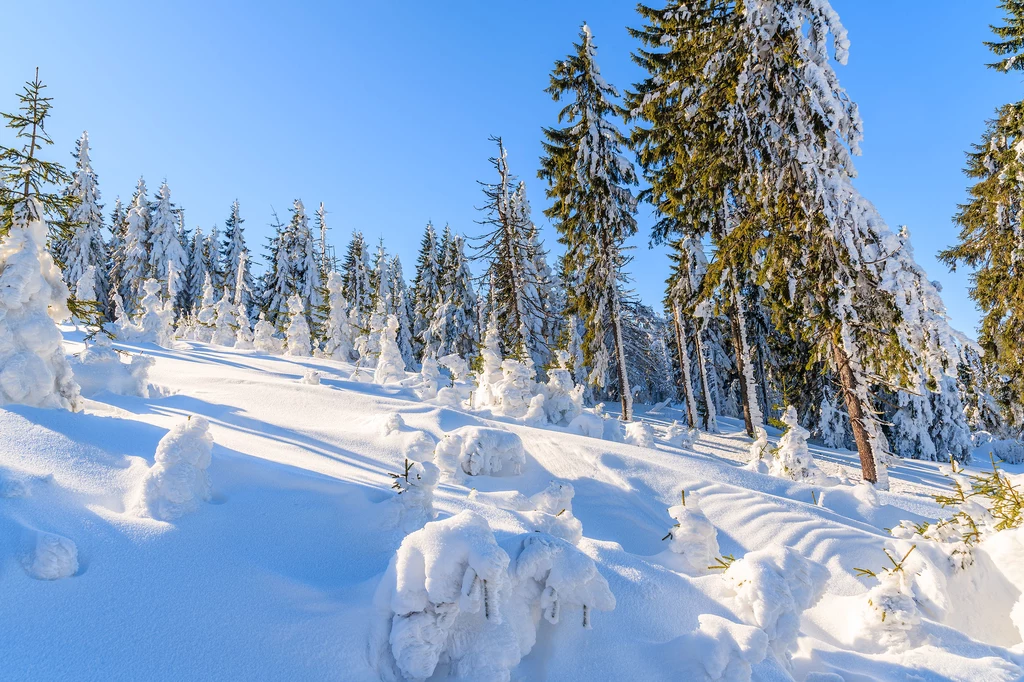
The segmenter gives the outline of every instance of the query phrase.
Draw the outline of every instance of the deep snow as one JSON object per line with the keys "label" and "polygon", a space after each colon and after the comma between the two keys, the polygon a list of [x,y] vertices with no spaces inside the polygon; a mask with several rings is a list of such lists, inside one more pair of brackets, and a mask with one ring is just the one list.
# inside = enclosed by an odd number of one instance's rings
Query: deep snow
{"label": "deep snow", "polygon": [[[924,550],[911,555],[921,621],[910,644],[892,649],[860,634],[875,580],[855,576],[854,567],[882,568],[887,547],[901,556],[912,543],[895,539],[884,529],[946,515],[929,496],[948,487],[935,463],[907,461],[890,470],[892,492],[874,493],[850,482],[823,488],[748,471],[750,442],[737,421],[718,417],[722,435],[703,434],[686,449],[667,443],[666,428],[686,416],[670,407],[636,413],[654,428],[653,448],[587,437],[571,427],[543,429],[421,401],[412,385],[353,382],[351,364],[317,358],[276,356],[194,342],[170,348],[130,343],[115,346],[154,358],[148,399],[101,392],[86,399],[84,413],[14,406],[0,410],[0,679],[82,680],[279,679],[376,680],[383,674],[377,633],[385,626],[373,599],[409,527],[396,515],[392,474],[429,455],[429,443],[465,427],[499,428],[519,436],[526,451],[520,474],[442,477],[429,501],[441,522],[467,509],[486,521],[501,547],[536,529],[573,541],[595,564],[614,597],[614,610],[590,613],[592,630],[564,614],[557,625],[542,617],[536,627],[536,643],[513,671],[512,680],[670,680],[743,679],[748,668],[754,680],[816,679],[873,680],[1021,680],[1024,646],[1010,613],[1024,588],[1024,536],[1009,530],[974,548],[975,565],[952,577],[934,567],[942,562]],[[169,523],[139,515],[136,503],[162,438],[190,415],[204,417],[213,437],[209,501]],[[731,568],[694,576],[669,568],[671,508],[681,504],[681,490],[700,498],[700,511],[715,526],[720,553],[737,558]],[[857,482],[855,454],[809,445],[815,461],[827,476]],[[81,352],[80,333],[64,329],[69,353]],[[556,525],[546,518],[562,503],[569,507]],[[319,385],[302,380],[312,369],[320,374]],[[563,498],[551,481],[572,484]]]}

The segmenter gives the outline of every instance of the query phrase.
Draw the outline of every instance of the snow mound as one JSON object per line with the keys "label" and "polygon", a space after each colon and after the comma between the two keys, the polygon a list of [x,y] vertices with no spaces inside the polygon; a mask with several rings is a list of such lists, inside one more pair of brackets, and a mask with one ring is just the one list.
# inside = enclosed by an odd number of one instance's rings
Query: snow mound
{"label": "snow mound", "polygon": [[717,530],[701,510],[698,496],[692,493],[684,498],[684,504],[676,505],[668,509],[669,515],[677,522],[664,539],[669,540],[669,549],[658,555],[658,559],[667,566],[690,575],[699,576],[711,572],[709,567],[716,563],[720,554],[717,538]]}
{"label": "snow mound", "polygon": [[404,436],[402,450],[405,457],[410,460],[418,462],[428,462],[433,458],[437,442],[432,435],[423,431],[416,431]]}
{"label": "snow mound", "polygon": [[650,424],[639,421],[626,423],[625,430],[625,442],[632,445],[645,448],[650,448],[654,446],[654,429]]}
{"label": "snow mound", "polygon": [[320,385],[322,376],[319,371],[312,369],[307,369],[304,373],[303,377],[300,379],[300,383],[307,385]]}
{"label": "snow mound", "polygon": [[465,426],[450,432],[437,444],[435,451],[435,461],[442,470],[459,478],[463,475],[476,476],[480,475],[501,476],[520,475],[525,464],[525,454],[522,441],[518,435],[501,429],[472,426]]}
{"label": "snow mound", "polygon": [[733,591],[732,603],[736,612],[745,623],[758,627],[765,632],[777,659],[787,667],[791,666],[792,651],[796,645],[801,613],[818,601],[829,574],[824,567],[800,556],[793,550],[782,546],[770,545],[764,549],[748,553],[741,559],[732,563],[723,575]]}
{"label": "snow mound", "polygon": [[604,438],[604,419],[597,415],[591,412],[584,412],[572,420],[567,427],[569,432],[588,437],[598,439]]}
{"label": "snow mound", "polygon": [[205,501],[210,500],[210,485],[206,470],[211,461],[213,440],[207,420],[200,416],[193,416],[173,427],[160,441],[157,447],[154,465],[144,478],[135,507],[140,515],[166,521],[170,521],[197,509],[200,500]]}
{"label": "snow mound", "polygon": [[421,529],[426,523],[435,519],[437,514],[433,507],[433,495],[440,478],[440,470],[431,462],[412,462],[407,464],[405,476],[396,479],[396,486],[400,489],[395,499],[399,505],[399,516],[398,525],[406,533]]}
{"label": "snow mound", "polygon": [[382,425],[381,431],[384,436],[388,436],[393,433],[401,431],[405,426],[405,421],[399,412],[392,412],[386,416]]}
{"label": "snow mound", "polygon": [[82,395],[91,397],[103,391],[125,396],[150,397],[149,388],[149,373],[156,360],[148,355],[135,354],[128,364],[123,363],[107,337],[101,333],[96,336],[77,357],[70,360],[74,375],[80,386]]}
{"label": "snow mound", "polygon": [[517,638],[507,623],[503,623],[500,607],[502,595],[509,590],[508,568],[510,560],[506,552],[499,547],[486,520],[469,510],[448,519],[429,523],[406,537],[390,564],[378,590],[377,604],[390,612],[389,652],[397,669],[407,680],[424,680],[432,675],[443,659],[455,679],[508,681],[511,670],[520,660]]}
{"label": "snow mound", "polygon": [[882,572],[876,575],[878,583],[868,591],[854,629],[858,639],[873,642],[888,651],[905,651],[918,643],[921,614],[919,606],[915,598],[912,577],[907,571],[895,569]]}
{"label": "snow mound", "polygon": [[65,537],[51,533],[39,532],[36,537],[35,547],[27,566],[27,572],[34,578],[41,580],[55,580],[72,576],[77,572],[79,567],[77,546],[73,541]]}
{"label": "snow mound", "polygon": [[[698,661],[706,680],[728,682],[749,682],[752,674],[752,666],[764,660],[768,649],[768,636],[758,628],[732,622],[714,614],[703,614],[698,617],[698,629],[683,639],[681,648],[688,652],[696,652]],[[701,679],[694,676],[686,679]]]}
{"label": "snow mound", "polygon": [[513,512],[527,529],[557,537],[574,545],[578,544],[583,536],[582,524],[573,514],[571,501],[575,493],[572,484],[552,480],[548,487],[542,491],[528,497],[518,491],[481,492],[473,489],[468,496],[470,500],[497,508]]}
{"label": "snow mound", "polygon": [[700,433],[699,429],[683,427],[676,419],[666,430],[665,438],[668,443],[674,446],[682,448],[690,448],[698,441]]}

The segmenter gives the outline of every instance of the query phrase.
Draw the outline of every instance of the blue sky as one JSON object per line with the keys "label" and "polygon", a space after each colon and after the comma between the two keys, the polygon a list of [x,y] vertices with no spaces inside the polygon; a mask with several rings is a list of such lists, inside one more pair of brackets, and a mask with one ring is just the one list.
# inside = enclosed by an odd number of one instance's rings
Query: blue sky
{"label": "blue sky", "polygon": [[[0,109],[12,109],[19,86],[39,66],[55,105],[50,131],[56,142],[53,154],[67,162],[77,135],[88,128],[105,203],[129,198],[140,173],[153,191],[165,178],[190,227],[224,223],[232,199],[239,198],[251,247],[260,254],[273,206],[283,217],[295,197],[311,209],[323,200],[339,253],[354,228],[400,255],[410,278],[419,240],[427,219],[470,236],[478,234],[479,180],[491,179],[489,134],[504,136],[512,170],[527,182],[534,214],[551,249],[556,234],[540,211],[547,205],[542,182],[536,178],[542,126],[554,124],[558,107],[544,92],[553,62],[567,53],[584,19],[594,31],[605,76],[622,90],[642,76],[628,57],[635,45],[624,27],[640,23],[629,1],[413,2],[81,2],[40,0],[5,8],[5,23],[38,38],[0,41]],[[998,105],[1021,98],[1021,77],[986,70],[988,25],[1001,19],[994,0],[934,0],[926,4],[880,0],[832,0],[853,41],[849,66],[837,68],[843,84],[860,106],[866,129],[858,185],[891,225],[909,224],[918,258],[933,279],[940,280],[955,325],[973,334],[979,315],[966,295],[967,273],[952,274],[934,260],[935,252],[956,240],[951,218],[965,195],[964,155]],[[642,207],[632,270],[638,295],[657,305],[668,266],[663,249],[647,249],[650,208]]]}

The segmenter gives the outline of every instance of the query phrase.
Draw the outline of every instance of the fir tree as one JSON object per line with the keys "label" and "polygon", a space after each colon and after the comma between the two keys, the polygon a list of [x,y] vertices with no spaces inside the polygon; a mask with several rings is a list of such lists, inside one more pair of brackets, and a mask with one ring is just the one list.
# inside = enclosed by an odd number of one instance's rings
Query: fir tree
{"label": "fir tree", "polygon": [[181,303],[187,313],[196,313],[201,303],[204,283],[208,274],[208,264],[204,255],[205,240],[201,228],[196,227],[189,241],[189,259],[185,279],[185,284],[181,296]]}
{"label": "fir tree", "polygon": [[394,315],[398,323],[398,328],[396,334],[396,340],[406,367],[415,365],[413,338],[413,320],[411,298],[404,276],[403,268],[399,257],[395,255],[389,262],[389,275],[391,279],[391,303],[389,314]]}
{"label": "fir tree", "polygon": [[[539,175],[550,183],[547,193],[554,203],[545,213],[554,221],[566,250],[563,267],[576,284],[567,291],[567,310],[581,320],[584,326],[584,362],[595,367],[607,367],[612,359],[617,373],[623,420],[632,420],[632,395],[622,330],[623,267],[626,259],[622,252],[625,240],[636,233],[636,199],[629,188],[637,182],[632,166],[620,152],[626,141],[610,119],[618,110],[613,100],[620,95],[604,79],[596,62],[596,49],[589,27],[584,23],[573,54],[556,63],[548,91],[557,102],[568,96],[573,99],[559,112],[559,123],[566,123],[564,128],[545,128],[544,158]],[[603,388],[607,379],[602,371],[591,374],[595,385]]]}
{"label": "fir tree", "polygon": [[437,341],[429,336],[431,324],[434,320],[441,286],[441,260],[443,253],[439,249],[435,230],[432,223],[428,222],[422,239],[413,282],[413,335],[417,356],[422,356],[423,352],[437,353]]}
{"label": "fir tree", "polygon": [[266,256],[269,266],[264,274],[261,290],[262,309],[265,314],[265,319],[279,331],[284,331],[288,318],[288,299],[294,291],[295,272],[293,262],[289,256],[292,239],[290,232],[292,226],[281,223],[275,211],[272,226],[275,234],[270,238],[268,252]]}
{"label": "fir tree", "polygon": [[154,279],[160,282],[163,296],[168,297],[171,287],[170,274],[172,270],[180,275],[185,275],[188,268],[188,258],[182,248],[178,235],[178,219],[174,206],[170,200],[170,189],[165,181],[161,186],[151,213],[150,232],[151,238],[147,272]]}
{"label": "fir tree", "polygon": [[343,277],[344,294],[352,310],[356,315],[361,327],[365,328],[370,314],[373,308],[373,299],[370,278],[370,269],[366,244],[360,232],[354,232],[348,247],[342,273]]}
{"label": "fir tree", "polygon": [[150,214],[149,205],[146,195],[146,186],[144,180],[140,177],[132,203],[125,218],[125,252],[121,277],[121,292],[126,314],[133,318],[135,314],[142,296],[142,286],[149,274],[149,254],[152,248],[150,232]]}
{"label": "fir tree", "polygon": [[108,258],[105,270],[108,278],[108,288],[104,295],[108,302],[107,313],[107,318],[111,320],[115,319],[113,299],[116,293],[120,299],[126,243],[126,233],[125,214],[119,196],[115,201],[110,220],[111,238],[106,247]]}
{"label": "fir tree", "polygon": [[[231,298],[235,305],[244,305],[250,312],[253,304],[251,296],[254,286],[252,275],[248,266],[247,250],[244,234],[243,220],[240,215],[239,204],[236,199],[232,204],[230,214],[225,223],[224,237],[220,252],[220,260],[223,266],[223,275],[225,288],[229,289]],[[243,285],[239,294],[239,282]]]}

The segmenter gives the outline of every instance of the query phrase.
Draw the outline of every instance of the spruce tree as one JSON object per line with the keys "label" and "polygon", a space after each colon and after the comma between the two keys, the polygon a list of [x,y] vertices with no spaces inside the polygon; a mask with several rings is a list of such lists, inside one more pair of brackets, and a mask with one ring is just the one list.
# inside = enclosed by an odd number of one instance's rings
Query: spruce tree
{"label": "spruce tree", "polygon": [[413,333],[417,357],[421,357],[429,346],[429,352],[437,353],[437,343],[428,334],[435,317],[441,283],[441,259],[444,253],[439,250],[436,233],[432,223],[428,222],[425,229],[417,259],[416,270],[413,282]]}
{"label": "spruce tree", "polygon": [[[1008,392],[1002,405],[1005,416],[1015,430],[1021,430],[1020,410],[1012,409],[1024,402],[1024,311],[1024,226],[1024,165],[1019,148],[1024,136],[1024,101],[1003,105],[989,123],[981,140],[967,156],[966,176],[975,182],[969,189],[970,201],[961,205],[954,219],[961,229],[958,243],[940,253],[938,257],[955,270],[960,264],[972,268],[969,293],[983,313],[978,342],[984,350],[983,361],[994,371],[1006,377]],[[1003,73],[1024,70],[1024,2],[1005,0],[999,5],[1005,13],[1004,25],[992,27],[998,39],[985,45],[1000,59],[987,66]]]}
{"label": "spruce tree", "polygon": [[189,243],[189,259],[185,279],[185,285],[180,298],[186,314],[196,314],[201,304],[204,284],[209,273],[207,260],[204,255],[205,238],[201,229],[197,227],[192,234]]}
{"label": "spruce tree", "polygon": [[[633,141],[651,187],[645,195],[660,213],[654,237],[709,235],[718,254],[705,279],[709,287],[718,286],[730,272],[753,273],[766,286],[772,311],[788,315],[797,309],[804,326],[793,329],[812,345],[816,359],[829,361],[840,380],[866,480],[885,486],[887,445],[868,388],[878,378],[900,386],[907,378],[911,353],[892,330],[902,322],[891,292],[881,287],[880,264],[887,255],[878,247],[887,230],[852,186],[852,155],[858,152],[861,126],[856,107],[841,88],[831,64],[830,45],[839,63],[845,63],[849,42],[835,12],[825,0],[772,0],[758,5],[758,12],[748,12],[744,3],[669,2],[667,8],[638,7],[647,25],[630,32],[645,45],[633,57],[649,74],[628,97],[631,116],[649,124],[635,129]],[[730,203],[742,210],[728,230],[716,229]]]}
{"label": "spruce tree", "polygon": [[126,314],[130,317],[134,317],[137,311],[143,294],[142,287],[149,274],[149,254],[152,248],[150,229],[150,214],[149,205],[146,195],[146,186],[144,180],[140,177],[134,197],[125,217],[125,253],[121,276],[121,294]]}
{"label": "spruce tree", "polygon": [[301,299],[307,322],[313,338],[319,340],[323,334],[322,320],[314,320],[315,313],[323,307],[321,272],[321,260],[318,252],[317,243],[310,228],[309,221],[301,200],[296,199],[293,204],[291,224],[289,230],[288,255],[291,263],[294,291]]}
{"label": "spruce tree", "polygon": [[[220,252],[225,288],[229,289],[231,298],[235,305],[244,305],[250,312],[253,304],[250,293],[255,289],[251,271],[247,265],[243,266],[243,257],[248,262],[246,255],[248,251],[245,240],[243,223],[244,219],[240,217],[239,203],[236,199],[232,204],[230,214],[225,223],[224,237]],[[240,296],[238,286],[240,282],[244,285]]]}
{"label": "spruce tree", "polygon": [[[632,420],[632,395],[622,329],[623,267],[627,260],[623,253],[624,241],[636,233],[636,199],[629,187],[637,183],[631,163],[620,153],[626,141],[611,119],[617,112],[618,92],[605,81],[596,62],[596,47],[589,27],[584,23],[574,52],[556,64],[548,91],[556,101],[572,97],[558,115],[565,128],[544,128],[544,151],[539,176],[549,182],[547,194],[554,204],[544,213],[552,219],[566,249],[563,267],[575,284],[566,291],[567,310],[584,324],[584,362],[599,369],[613,364],[617,374],[623,421]],[[604,387],[607,380],[604,372],[594,372],[590,377],[595,386]]]}
{"label": "spruce tree", "polygon": [[161,186],[151,213],[150,232],[151,238],[147,272],[152,279],[156,279],[161,285],[162,296],[168,297],[175,285],[171,280],[170,275],[172,271],[181,277],[186,275],[188,267],[188,258],[179,241],[178,232],[179,220],[174,206],[170,200],[170,189],[165,181]]}
{"label": "spruce tree", "polygon": [[388,313],[394,316],[398,324],[395,339],[407,368],[415,365],[413,338],[413,320],[411,300],[411,296],[405,281],[403,269],[400,259],[396,254],[389,262],[389,275],[391,279],[391,305]]}
{"label": "spruce tree", "polygon": [[279,332],[283,332],[288,323],[289,310],[288,301],[294,290],[295,275],[293,262],[289,256],[292,239],[291,234],[291,224],[282,224],[275,211],[272,226],[274,234],[268,241],[268,252],[265,257],[268,262],[268,267],[264,274],[261,289],[261,307],[267,322],[273,325]]}
{"label": "spruce tree", "polygon": [[104,295],[108,302],[107,311],[107,319],[115,320],[114,301],[115,294],[120,299],[126,244],[126,233],[125,214],[119,196],[115,201],[110,220],[111,237],[106,247],[106,251],[108,258],[105,270],[108,278],[108,288]]}
{"label": "spruce tree", "polygon": [[78,142],[74,155],[76,166],[67,194],[73,203],[69,216],[71,233],[64,255],[64,277],[67,285],[76,287],[91,266],[97,279],[93,284],[97,303],[104,309],[108,284],[104,276],[107,257],[104,236],[104,222],[96,176],[91,166],[88,133],[84,132]]}
{"label": "spruce tree", "polygon": [[370,279],[370,271],[367,248],[362,232],[353,232],[352,238],[348,246],[342,272],[344,294],[361,327],[365,328],[373,306],[373,296]]}

